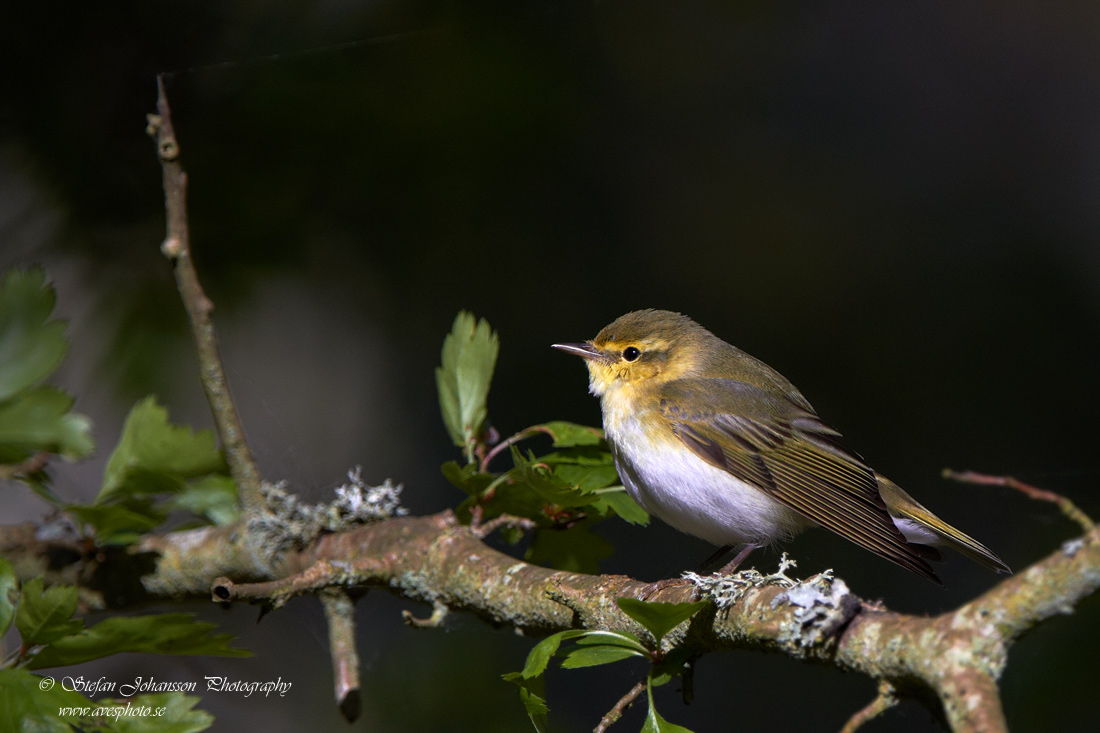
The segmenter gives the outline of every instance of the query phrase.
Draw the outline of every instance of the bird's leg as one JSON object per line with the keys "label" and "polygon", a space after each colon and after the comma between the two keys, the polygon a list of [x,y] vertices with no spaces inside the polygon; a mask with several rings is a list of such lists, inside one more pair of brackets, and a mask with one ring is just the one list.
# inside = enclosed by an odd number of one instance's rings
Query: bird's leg
{"label": "bird's leg", "polygon": [[721,568],[716,574],[725,576],[733,574],[747,557],[760,546],[749,542],[743,549],[742,548],[732,560]]}

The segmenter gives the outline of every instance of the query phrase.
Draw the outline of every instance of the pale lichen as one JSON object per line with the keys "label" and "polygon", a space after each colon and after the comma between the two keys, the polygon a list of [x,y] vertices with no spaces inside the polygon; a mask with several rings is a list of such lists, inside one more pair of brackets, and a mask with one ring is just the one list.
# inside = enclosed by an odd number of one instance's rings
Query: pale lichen
{"label": "pale lichen", "polygon": [[336,498],[330,503],[307,504],[300,501],[297,496],[285,490],[285,481],[277,484],[265,483],[262,487],[263,502],[258,512],[247,519],[248,532],[268,556],[273,558],[282,552],[307,548],[322,534],[339,532],[408,513],[400,504],[401,485],[395,485],[388,479],[380,486],[369,486],[361,479],[361,467],[357,466],[348,472],[349,481],[335,490]]}

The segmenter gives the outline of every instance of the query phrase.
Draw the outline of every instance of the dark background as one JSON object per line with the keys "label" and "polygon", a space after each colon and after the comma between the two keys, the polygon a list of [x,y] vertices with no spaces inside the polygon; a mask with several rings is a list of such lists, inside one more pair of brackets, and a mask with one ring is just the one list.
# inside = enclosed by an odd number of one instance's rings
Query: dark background
{"label": "dark background", "polygon": [[[1095,516],[1100,302],[1100,8],[1094,3],[927,3],[912,9],[867,2],[790,4],[706,2],[325,3],[7,3],[0,14],[0,266],[45,264],[74,344],[58,380],[96,422],[99,460],[56,470],[59,494],[70,500],[91,498],[126,411],[141,395],[156,393],[178,422],[210,426],[169,264],[157,251],[164,232],[159,168],[143,126],[155,100],[154,74],[164,72],[188,172],[194,257],[216,312],[230,380],[262,471],[313,501],[323,501],[356,463],[371,483],[394,477],[414,513],[436,512],[461,500],[437,469],[456,454],[439,420],[432,371],[455,312],[464,307],[491,321],[503,341],[489,414],[504,435],[549,418],[599,423],[582,366],[548,344],[589,338],[618,315],[643,306],[679,310],[783,372],[870,463],[1022,570],[1076,532],[1054,509],[1000,489],[949,484],[938,477],[945,466],[1005,474],[1065,493]],[[522,730],[528,726],[516,693],[498,675],[519,669],[532,641],[454,616],[443,631],[410,631],[398,617],[409,604],[376,591],[358,605],[365,700],[357,731]],[[319,603],[303,598],[255,625],[255,609],[189,606],[233,632],[258,655],[246,661],[130,656],[85,666],[85,675],[199,682],[205,674],[294,683],[285,699],[207,694],[202,706],[218,714],[215,729],[344,729],[331,701],[331,676]],[[698,730],[835,730],[875,693],[869,680],[757,653],[712,654],[698,665],[695,703],[684,708],[672,684],[657,692],[663,717]],[[1095,721],[1093,666],[1100,605],[1091,597],[1071,617],[1054,619],[1013,648],[1002,687],[1013,730],[1083,729]],[[940,569],[947,591],[820,531],[789,545],[804,575],[832,566],[859,594],[911,613],[941,613],[978,594],[999,579],[956,555]],[[696,565],[711,549],[657,523],[648,528],[601,526],[618,550],[600,569],[654,580]],[[643,671],[621,664],[549,675],[550,704],[561,731],[589,730]],[[908,702],[866,729],[927,731],[935,725],[923,708]],[[34,517],[42,510],[23,490],[8,486],[0,499],[5,522]],[[637,730],[643,705],[615,728]],[[775,552],[754,555],[756,567],[774,568]]]}

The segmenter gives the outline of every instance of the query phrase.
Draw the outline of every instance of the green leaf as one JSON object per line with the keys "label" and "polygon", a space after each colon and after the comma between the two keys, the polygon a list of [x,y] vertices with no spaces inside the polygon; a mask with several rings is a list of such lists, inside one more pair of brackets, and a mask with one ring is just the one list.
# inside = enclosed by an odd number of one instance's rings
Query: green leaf
{"label": "green leaf", "polygon": [[76,609],[78,601],[78,590],[72,586],[54,586],[45,590],[43,578],[34,578],[23,584],[18,607],[15,616],[16,625],[26,646],[52,643],[80,632],[84,625],[81,619],[70,620]]}
{"label": "green leaf", "polygon": [[592,502],[592,507],[603,516],[607,516],[609,512],[613,512],[625,521],[632,524],[644,526],[649,524],[650,515],[626,493],[625,487],[618,486],[599,490],[595,492],[598,498]]}
{"label": "green leaf", "polygon": [[566,529],[555,527],[536,529],[525,557],[527,561],[534,564],[545,565],[561,570],[591,574],[598,574],[598,561],[612,556],[614,548],[606,539],[589,531],[590,520],[581,520]]}
{"label": "green leaf", "polygon": [[575,641],[579,645],[601,645],[616,646],[636,651],[642,654],[648,654],[649,650],[644,646],[636,636],[628,632],[592,631]]}
{"label": "green leaf", "polygon": [[436,369],[436,380],[443,420],[452,439],[457,446],[466,448],[468,462],[472,461],[474,445],[482,434],[487,416],[487,396],[499,349],[499,339],[485,320],[477,321],[471,313],[463,311],[456,316],[451,332],[445,337],[441,355],[442,366]]}
{"label": "green leaf", "polygon": [[644,724],[641,733],[693,733],[690,729],[671,723],[665,720],[657,713],[653,699],[652,686],[647,682],[648,706],[648,713]]}
{"label": "green leaf", "polygon": [[543,674],[550,660],[558,650],[562,641],[579,637],[591,633],[583,630],[569,630],[556,633],[541,641],[533,647],[527,658],[524,668],[520,673],[527,680]]}
{"label": "green leaf", "polygon": [[0,462],[15,463],[38,451],[57,453],[69,459],[81,458],[88,455],[95,449],[91,436],[91,422],[86,416],[70,412],[74,398],[50,386],[41,386],[24,392],[0,403]]}
{"label": "green leaf", "polygon": [[14,569],[10,562],[0,556],[0,640],[10,627],[14,614],[15,604],[19,596],[18,585]]}
{"label": "green leaf", "polygon": [[672,603],[646,602],[631,598],[622,597],[617,599],[616,603],[623,612],[646,628],[654,637],[657,643],[671,630],[709,604],[707,600],[690,603]]}
{"label": "green leaf", "polygon": [[477,463],[470,463],[463,466],[454,461],[447,461],[441,468],[444,477],[455,486],[471,496],[477,497],[492,483],[495,478],[492,474],[478,472]]}
{"label": "green leaf", "polygon": [[70,724],[79,722],[79,716],[75,714],[61,715],[61,709],[68,708],[94,707],[95,703],[78,693],[65,690],[62,684],[42,685],[45,678],[17,668],[0,669],[0,731],[21,731],[39,733],[73,733]]}
{"label": "green leaf", "polygon": [[590,493],[609,486],[618,482],[618,476],[614,467],[605,465],[591,465],[559,464],[552,467],[553,474],[563,482],[583,492]]}
{"label": "green leaf", "polygon": [[579,668],[606,664],[632,657],[646,657],[646,655],[635,650],[620,646],[606,645],[596,646],[579,646],[572,649],[568,652],[560,665],[564,668]]}
{"label": "green leaf", "polygon": [[99,544],[108,545],[127,544],[136,540],[142,535],[156,528],[167,518],[167,514],[153,506],[152,500],[146,499],[142,500],[132,499],[125,504],[77,505],[66,505],[66,511],[82,523],[92,525],[95,529],[96,540]]}
{"label": "green leaf", "polygon": [[196,621],[193,615],[180,613],[129,617],[111,617],[75,635],[59,639],[47,646],[31,658],[27,668],[36,669],[74,664],[123,652],[139,652],[159,654],[200,655],[239,657],[252,655],[248,650],[228,647],[233,636],[226,634],[210,634],[216,627],[212,624]]}
{"label": "green leaf", "polygon": [[547,502],[562,507],[575,507],[584,506],[591,502],[595,497],[570,485],[556,474],[550,467],[538,464],[533,455],[525,459],[513,445],[512,456],[516,467],[509,473],[516,482],[526,484]]}
{"label": "green leaf", "polygon": [[592,446],[601,445],[604,441],[603,432],[597,428],[590,427],[564,421],[552,421],[532,427],[548,434],[552,437],[554,447]]}
{"label": "green leaf", "polygon": [[192,709],[202,700],[197,696],[190,696],[180,692],[166,692],[139,695],[129,700],[106,700],[99,703],[126,706],[128,702],[131,708],[143,707],[153,711],[148,715],[125,715],[107,718],[111,730],[117,733],[197,733],[207,729],[214,723],[214,716],[205,711]]}
{"label": "green leaf", "polygon": [[549,711],[545,699],[545,678],[541,675],[530,678],[526,678],[520,673],[513,672],[502,675],[503,679],[518,685],[521,701],[537,733],[547,733],[549,726],[547,716]]}
{"label": "green leaf", "polygon": [[195,481],[188,483],[184,489],[165,504],[164,508],[169,511],[185,510],[208,519],[215,525],[222,526],[237,522],[240,516],[240,509],[236,484],[230,476],[212,474]]}
{"label": "green leaf", "polygon": [[205,430],[194,433],[187,426],[176,426],[169,423],[167,410],[157,404],[154,397],[147,397],[136,404],[127,417],[120,440],[108,461],[103,486],[96,502],[101,502],[114,493],[155,493],[180,489],[184,480],[196,478],[213,473],[226,473],[226,466],[223,456],[216,446],[213,433]]}
{"label": "green leaf", "polygon": [[64,358],[67,346],[64,336],[65,324],[60,321],[49,321],[56,299],[53,288],[45,284],[45,272],[37,267],[26,271],[10,270],[0,281],[0,402],[33,385],[53,372]]}

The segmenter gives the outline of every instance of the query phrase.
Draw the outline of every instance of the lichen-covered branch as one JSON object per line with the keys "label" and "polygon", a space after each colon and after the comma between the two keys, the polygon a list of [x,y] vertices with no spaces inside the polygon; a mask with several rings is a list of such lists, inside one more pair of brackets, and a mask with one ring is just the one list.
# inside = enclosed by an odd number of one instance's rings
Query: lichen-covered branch
{"label": "lichen-covered branch", "polygon": [[[1012,641],[1050,616],[1065,613],[1100,586],[1100,529],[1092,530],[956,610],[931,619],[895,613],[857,599],[840,580],[823,575],[799,584],[748,583],[734,602],[704,610],[665,638],[671,643],[687,645],[694,654],[737,648],[765,649],[836,666],[890,683],[903,695],[922,690],[941,702],[943,718],[957,731],[1004,731],[1004,719],[997,687]],[[209,528],[149,536],[131,548],[131,554],[156,553],[155,569],[140,580],[152,597],[207,596],[215,577],[272,581],[252,595],[270,597],[289,590],[317,592],[323,587],[381,587],[408,599],[475,615],[495,625],[510,626],[525,634],[541,635],[571,628],[629,631],[644,638],[648,632],[620,612],[614,600],[621,596],[640,597],[650,586],[626,576],[586,575],[533,566],[486,546],[470,527],[459,524],[451,511],[424,517],[398,517],[319,536],[308,548],[287,551],[277,558],[254,556],[253,543],[244,542],[238,527]],[[49,555],[51,544],[34,539],[32,532],[14,532],[8,540],[23,540],[30,555]],[[693,585],[662,589],[649,600],[682,601],[695,591]],[[67,577],[91,577],[94,573],[82,572]],[[317,568],[334,568],[337,572],[319,573]],[[1,549],[10,556],[12,541]]]}

